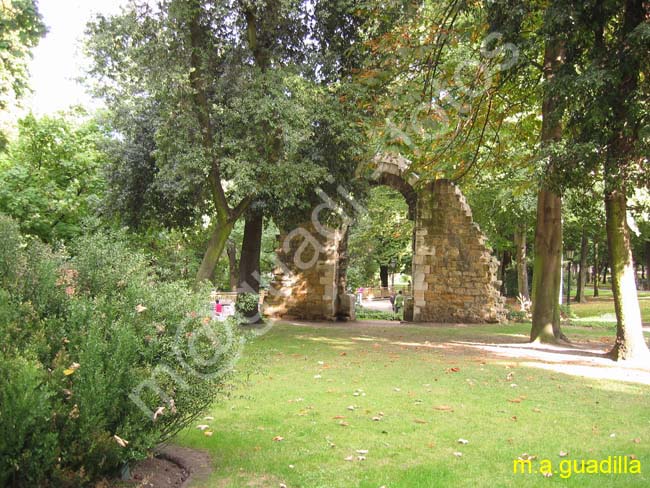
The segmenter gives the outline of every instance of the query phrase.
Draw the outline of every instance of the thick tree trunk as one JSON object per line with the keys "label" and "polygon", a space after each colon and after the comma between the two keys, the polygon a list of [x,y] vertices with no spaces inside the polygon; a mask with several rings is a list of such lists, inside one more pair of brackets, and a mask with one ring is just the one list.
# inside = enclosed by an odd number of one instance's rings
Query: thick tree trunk
{"label": "thick tree trunk", "polygon": [[606,197],[607,229],[612,282],[612,288],[617,319],[617,328],[616,343],[610,354],[617,360],[631,360],[650,361],[650,355],[643,335],[641,315],[638,299],[630,242],[630,235],[626,220],[626,198],[624,193],[619,191],[609,191]]}
{"label": "thick tree trunk", "polygon": [[226,245],[227,240],[231,233],[235,222],[229,221],[224,222],[217,222],[214,226],[202,261],[198,271],[196,279],[197,283],[207,280],[210,280],[213,275],[215,267]]}
{"label": "thick tree trunk", "polygon": [[[257,213],[249,212],[245,218],[245,223],[239,267],[239,277],[237,289],[238,293],[252,293],[259,294],[260,286],[260,266],[261,244],[263,228],[263,215]],[[262,320],[258,308],[250,312],[246,317],[250,323],[260,323]]]}
{"label": "thick tree trunk", "polygon": [[234,292],[237,290],[239,274],[236,246],[234,241],[228,239],[226,248],[229,260],[229,280],[230,290]]}
{"label": "thick tree trunk", "polygon": [[389,284],[388,278],[389,276],[389,270],[387,265],[380,265],[380,275],[381,287],[384,288],[388,288]]}
{"label": "thick tree trunk", "polygon": [[519,294],[526,299],[530,299],[529,292],[526,249],[526,233],[527,229],[525,225],[517,225],[515,232],[516,258],[517,272],[517,282]]}
{"label": "thick tree trunk", "polygon": [[[533,313],[530,340],[541,342],[555,342],[559,339],[565,339],[560,328],[560,317],[559,298],[561,290],[562,242],[562,199],[555,185],[556,170],[552,155],[550,160],[544,178],[538,191],[536,228],[535,233],[535,254],[533,276]],[[547,85],[542,106],[543,120],[541,134],[542,145],[559,141],[562,137],[561,111],[558,107],[558,91]],[[548,85],[552,81],[556,73],[565,60],[565,48],[563,42],[556,38],[546,40],[544,59],[544,76]]]}
{"label": "thick tree trunk", "polygon": [[587,229],[583,228],[581,240],[581,252],[580,256],[579,269],[577,277],[577,292],[575,298],[576,302],[582,303],[586,302],[585,291],[587,268],[587,264],[588,242],[586,230]]}
{"label": "thick tree trunk", "polygon": [[599,283],[600,279],[599,266],[599,246],[598,241],[594,238],[594,248],[593,246],[594,254],[594,262],[593,285],[593,297],[599,297]]}
{"label": "thick tree trunk", "polygon": [[619,39],[618,68],[620,75],[618,86],[610,87],[614,95],[611,106],[613,121],[612,137],[609,141],[604,173],[605,181],[605,201],[609,259],[611,270],[612,289],[617,319],[616,343],[610,354],[617,360],[631,360],[645,363],[650,362],[650,353],[643,335],[641,314],[638,300],[634,267],[630,239],[630,230],[627,224],[626,170],[633,162],[638,133],[634,126],[635,116],[630,99],[637,88],[641,70],[640,58],[637,52],[637,46],[630,45],[630,34],[646,21],[645,0],[626,0],[623,21]]}
{"label": "thick tree trunk", "polygon": [[554,342],[560,336],[559,327],[560,312],[559,305],[559,298],[561,282],[562,248],[561,199],[558,195],[546,190],[540,190],[538,194],[538,203],[535,245],[535,254],[533,276],[533,320],[531,332],[531,341]]}
{"label": "thick tree trunk", "polygon": [[245,223],[239,267],[239,278],[237,287],[239,292],[250,293],[259,293],[260,285],[260,266],[261,244],[263,228],[263,215],[256,213],[248,213],[245,218]]}

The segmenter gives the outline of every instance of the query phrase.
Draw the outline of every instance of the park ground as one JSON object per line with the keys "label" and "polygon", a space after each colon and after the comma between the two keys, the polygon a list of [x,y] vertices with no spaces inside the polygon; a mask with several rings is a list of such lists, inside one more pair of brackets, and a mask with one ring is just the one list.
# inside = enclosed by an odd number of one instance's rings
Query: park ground
{"label": "park ground", "polygon": [[[354,323],[276,323],[269,332],[247,345],[227,401],[218,403],[197,423],[209,426],[203,430],[193,427],[178,435],[177,444],[209,452],[215,466],[210,478],[193,483],[194,487],[300,487],[424,487],[439,486],[506,487],[558,485],[577,486],[650,486],[650,416],[647,409],[650,392],[650,369],[619,366],[602,356],[611,346],[615,332],[610,322],[611,300],[606,296],[597,301],[571,307],[578,325],[564,325],[573,347],[533,346],[527,343],[530,324],[482,325],[408,325],[393,321],[366,321]],[[620,455],[641,462],[641,474],[581,474],[573,471],[574,461],[602,460]],[[548,479],[539,473],[513,474],[514,460],[533,456],[533,472],[548,459],[556,472]],[[641,296],[644,319],[650,320],[650,297]]]}

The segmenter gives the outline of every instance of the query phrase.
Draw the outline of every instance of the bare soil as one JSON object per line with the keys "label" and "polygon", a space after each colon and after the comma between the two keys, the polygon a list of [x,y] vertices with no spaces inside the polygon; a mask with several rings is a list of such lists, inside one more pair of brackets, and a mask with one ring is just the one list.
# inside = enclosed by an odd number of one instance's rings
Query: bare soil
{"label": "bare soil", "polygon": [[189,486],[190,482],[206,478],[212,470],[212,462],[207,452],[171,445],[156,450],[155,456],[137,463],[131,470],[131,476],[129,480],[123,481],[117,481],[109,485],[112,488],[185,488]]}

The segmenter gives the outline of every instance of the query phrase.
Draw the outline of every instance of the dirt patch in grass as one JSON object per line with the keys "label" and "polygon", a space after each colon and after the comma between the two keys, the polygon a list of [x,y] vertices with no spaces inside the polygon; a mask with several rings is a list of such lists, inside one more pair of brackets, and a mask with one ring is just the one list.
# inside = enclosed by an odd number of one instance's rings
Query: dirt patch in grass
{"label": "dirt patch in grass", "polygon": [[206,478],[212,470],[211,458],[207,452],[171,445],[159,449],[154,457],[139,462],[131,470],[130,480],[115,482],[106,486],[113,488],[185,488],[189,486],[190,482]]}

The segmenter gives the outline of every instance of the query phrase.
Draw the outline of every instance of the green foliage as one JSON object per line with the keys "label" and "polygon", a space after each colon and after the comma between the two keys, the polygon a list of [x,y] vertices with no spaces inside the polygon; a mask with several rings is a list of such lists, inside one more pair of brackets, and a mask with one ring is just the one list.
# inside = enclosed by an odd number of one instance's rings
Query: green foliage
{"label": "green foliage", "polygon": [[145,456],[148,450],[192,421],[219,393],[242,344],[232,324],[211,322],[205,289],[196,294],[179,282],[157,283],[145,256],[129,248],[121,235],[101,233],[76,239],[71,246],[73,257],[56,254],[38,240],[21,238],[15,222],[0,216],[0,390],[1,402],[0,433],[16,430],[17,435],[2,435],[0,485],[12,480],[19,486],[78,486],[115,471],[122,464]]}
{"label": "green foliage", "polygon": [[68,241],[81,233],[82,220],[92,214],[97,207],[103,191],[103,180],[100,169],[103,159],[99,146],[103,136],[97,125],[91,121],[80,121],[81,114],[65,116],[45,116],[39,119],[30,114],[19,122],[19,138],[9,146],[6,154],[0,156],[0,210],[18,220],[23,232],[37,236],[47,243],[61,240]]}
{"label": "green foliage", "polygon": [[[87,48],[94,62],[90,72],[97,94],[105,98],[112,111],[111,125],[122,137],[111,149],[109,208],[123,215],[130,226],[153,220],[176,226],[195,226],[203,213],[211,215],[222,210],[223,202],[215,197],[215,186],[224,181],[223,192],[231,208],[252,196],[268,215],[279,217],[286,211],[305,210],[305,202],[330,170],[339,182],[353,175],[351,159],[360,149],[348,136],[356,131],[348,111],[339,106],[336,87],[325,88],[314,79],[319,59],[311,57],[310,30],[305,12],[311,2],[234,2],[223,0],[206,7],[200,2],[163,1],[160,11],[131,6],[121,15],[109,18],[98,17],[90,26]],[[331,21],[332,10],[348,10],[344,5],[331,10],[324,1],[318,10],[323,22]],[[197,106],[197,82],[205,90],[207,107]],[[256,30],[257,44],[245,35],[247,28]],[[189,32],[192,22],[198,19],[202,32]],[[328,139],[329,147],[323,148],[323,139]],[[210,175],[219,174],[218,184]],[[189,56],[195,52],[200,59]]]}
{"label": "green foliage", "polygon": [[57,450],[57,433],[51,432],[52,414],[50,409],[53,393],[44,385],[48,377],[38,362],[19,357],[9,357],[0,351],[0,483],[4,486],[35,486],[47,478],[49,468],[56,464]]}
{"label": "green foliage", "polygon": [[257,315],[259,310],[259,295],[254,293],[238,293],[235,305],[235,311],[240,314],[244,317],[253,317]]}
{"label": "green foliage", "polygon": [[[36,0],[13,0],[0,2],[0,112],[4,112],[18,101],[28,90],[28,80],[27,63],[33,49],[37,44],[46,31],[39,12]],[[0,150],[2,150],[7,142],[5,131],[5,127],[0,126]],[[0,119],[0,123],[5,121]]]}
{"label": "green foliage", "polygon": [[349,284],[353,287],[366,285],[374,280],[374,276],[380,265],[389,266],[393,259],[396,264],[395,268],[396,272],[404,272],[410,274],[411,268],[413,222],[408,219],[408,206],[401,194],[394,190],[382,186],[370,190],[366,205],[367,212],[357,216],[357,222],[351,226],[348,254],[349,255],[348,278]]}
{"label": "green foliage", "polygon": [[141,249],[143,253],[149,257],[149,262],[155,272],[158,279],[162,281],[185,281],[189,283],[194,279],[200,263],[201,249],[205,240],[205,229],[189,229],[185,231],[173,229],[166,229],[155,227],[145,228],[128,234],[129,240],[135,248]]}
{"label": "green foliage", "polygon": [[398,316],[394,313],[385,311],[368,309],[362,306],[356,305],[355,312],[357,320],[399,320]]}

